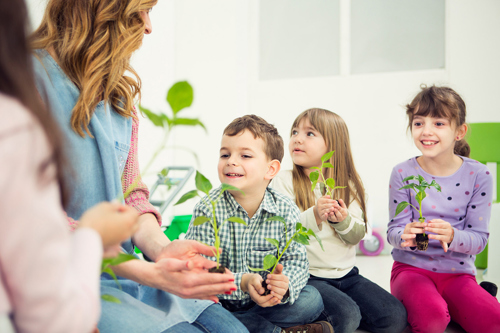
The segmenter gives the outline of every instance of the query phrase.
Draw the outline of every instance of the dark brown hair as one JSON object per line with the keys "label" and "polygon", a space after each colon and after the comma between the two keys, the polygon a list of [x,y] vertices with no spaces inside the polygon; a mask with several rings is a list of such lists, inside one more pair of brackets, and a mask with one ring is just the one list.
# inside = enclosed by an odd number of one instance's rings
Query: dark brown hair
{"label": "dark brown hair", "polygon": [[[434,85],[428,87],[425,85],[421,85],[421,90],[414,98],[411,103],[406,105],[406,112],[409,120],[408,129],[412,129],[413,120],[415,116],[427,116],[439,118],[445,118],[454,123],[456,128],[466,123],[466,107],[465,103],[458,93],[448,87],[438,87]],[[469,157],[470,153],[470,148],[464,137],[460,141],[456,141],[454,149],[454,153],[461,156]]]}
{"label": "dark brown hair", "polygon": [[[366,206],[365,199],[365,191],[361,179],[358,174],[355,167],[350,146],[350,140],[347,126],[343,119],[335,113],[324,109],[316,108],[311,108],[301,113],[295,120],[291,129],[290,136],[292,136],[294,129],[298,127],[300,122],[305,119],[308,119],[310,123],[323,137],[328,151],[335,151],[334,156],[330,159],[330,163],[335,167],[325,169],[324,174],[325,178],[333,178],[338,185],[347,187],[340,189],[336,189],[333,194],[335,198],[342,198],[348,208],[355,199],[359,203],[364,215],[364,221],[367,222]],[[309,178],[306,174],[303,167],[294,163],[292,172],[293,178],[293,186],[296,198],[296,203],[299,208],[304,211],[316,204],[316,199],[311,189],[311,182]]]}
{"label": "dark brown hair", "polygon": [[1,0],[0,5],[0,92],[16,99],[23,104],[39,123],[44,131],[52,150],[51,156],[39,166],[41,180],[46,181],[42,177],[50,164],[55,162],[57,169],[56,175],[61,191],[61,200],[64,206],[67,196],[62,174],[63,162],[63,157],[60,132],[48,109],[43,104],[35,86],[34,75],[31,57],[26,39],[28,28],[28,18],[26,5],[23,0]]}
{"label": "dark brown hair", "polygon": [[246,115],[235,119],[225,128],[223,134],[230,136],[234,136],[246,130],[250,131],[254,136],[254,138],[261,138],[264,142],[264,151],[267,157],[271,160],[278,160],[281,164],[284,154],[284,146],[283,141],[276,128],[262,118],[255,115]]}

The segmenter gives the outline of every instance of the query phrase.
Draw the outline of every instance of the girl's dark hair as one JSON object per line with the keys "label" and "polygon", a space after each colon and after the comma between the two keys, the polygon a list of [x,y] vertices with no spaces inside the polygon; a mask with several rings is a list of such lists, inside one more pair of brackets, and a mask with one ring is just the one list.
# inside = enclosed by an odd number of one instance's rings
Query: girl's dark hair
{"label": "girl's dark hair", "polygon": [[40,179],[51,163],[55,163],[57,168],[56,176],[61,190],[61,200],[63,207],[66,202],[67,194],[63,179],[63,157],[60,132],[48,109],[43,104],[35,85],[31,56],[26,39],[29,28],[27,7],[23,0],[1,0],[0,5],[0,92],[16,99],[24,105],[40,124],[44,131],[52,150],[51,156],[39,166]]}
{"label": "girl's dark hair", "polygon": [[[416,116],[426,116],[449,119],[452,122],[454,122],[456,127],[466,124],[466,107],[465,103],[458,93],[448,87],[441,87],[421,85],[421,90],[414,98],[411,103],[406,105],[406,111],[409,121],[408,128],[412,130],[413,118]],[[455,142],[454,153],[461,156],[470,157],[470,147],[464,138]]]}

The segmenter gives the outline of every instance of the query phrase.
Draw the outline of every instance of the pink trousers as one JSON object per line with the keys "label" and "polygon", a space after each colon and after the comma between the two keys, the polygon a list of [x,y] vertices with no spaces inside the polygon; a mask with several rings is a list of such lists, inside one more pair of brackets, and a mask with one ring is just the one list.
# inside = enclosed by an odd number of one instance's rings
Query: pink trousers
{"label": "pink trousers", "polygon": [[398,262],[394,262],[391,275],[391,293],[404,304],[408,314],[408,320],[413,332],[434,333],[440,333],[444,332],[451,319],[462,326],[467,332],[500,333],[500,304],[496,298],[492,296],[476,283],[475,276],[467,274],[457,274],[437,273]]}

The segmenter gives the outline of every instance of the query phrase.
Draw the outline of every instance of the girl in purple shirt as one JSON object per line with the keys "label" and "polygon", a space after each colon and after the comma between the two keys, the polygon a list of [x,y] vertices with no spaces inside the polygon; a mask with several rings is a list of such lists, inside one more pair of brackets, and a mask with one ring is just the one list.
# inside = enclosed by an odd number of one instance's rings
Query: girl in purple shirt
{"label": "girl in purple shirt", "polygon": [[[475,278],[476,270],[474,265],[475,255],[481,252],[487,244],[491,208],[493,184],[491,176],[486,166],[469,158],[470,149],[464,138],[467,131],[465,103],[455,91],[446,87],[422,87],[421,91],[405,109],[409,118],[409,125],[415,144],[422,154],[395,166],[392,172],[389,187],[389,213],[392,218],[388,226],[388,242],[395,247],[392,253],[394,261],[391,277],[391,293],[405,305],[408,313],[408,320],[413,332],[444,332],[451,318],[469,332],[500,332],[500,302],[478,285]],[[397,204],[405,200],[419,209],[414,190],[408,189],[398,190],[408,183],[402,180],[411,175],[422,175],[429,184],[434,180],[442,187],[442,193],[432,189],[426,192],[427,196],[422,202],[422,212],[427,221],[418,223],[419,213],[409,206],[395,217]],[[428,233],[429,245],[426,251],[417,251],[415,239],[416,234]]]}

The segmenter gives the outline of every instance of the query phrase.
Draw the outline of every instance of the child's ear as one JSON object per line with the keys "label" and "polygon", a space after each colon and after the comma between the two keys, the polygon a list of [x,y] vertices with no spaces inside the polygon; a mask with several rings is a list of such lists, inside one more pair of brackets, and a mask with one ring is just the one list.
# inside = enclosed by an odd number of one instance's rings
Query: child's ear
{"label": "child's ear", "polygon": [[468,126],[465,124],[463,124],[457,128],[457,135],[460,139],[460,140],[464,138],[468,130]]}
{"label": "child's ear", "polygon": [[265,179],[267,180],[271,180],[277,175],[280,170],[281,166],[281,163],[277,160],[272,160],[268,165],[268,171],[266,172]]}

